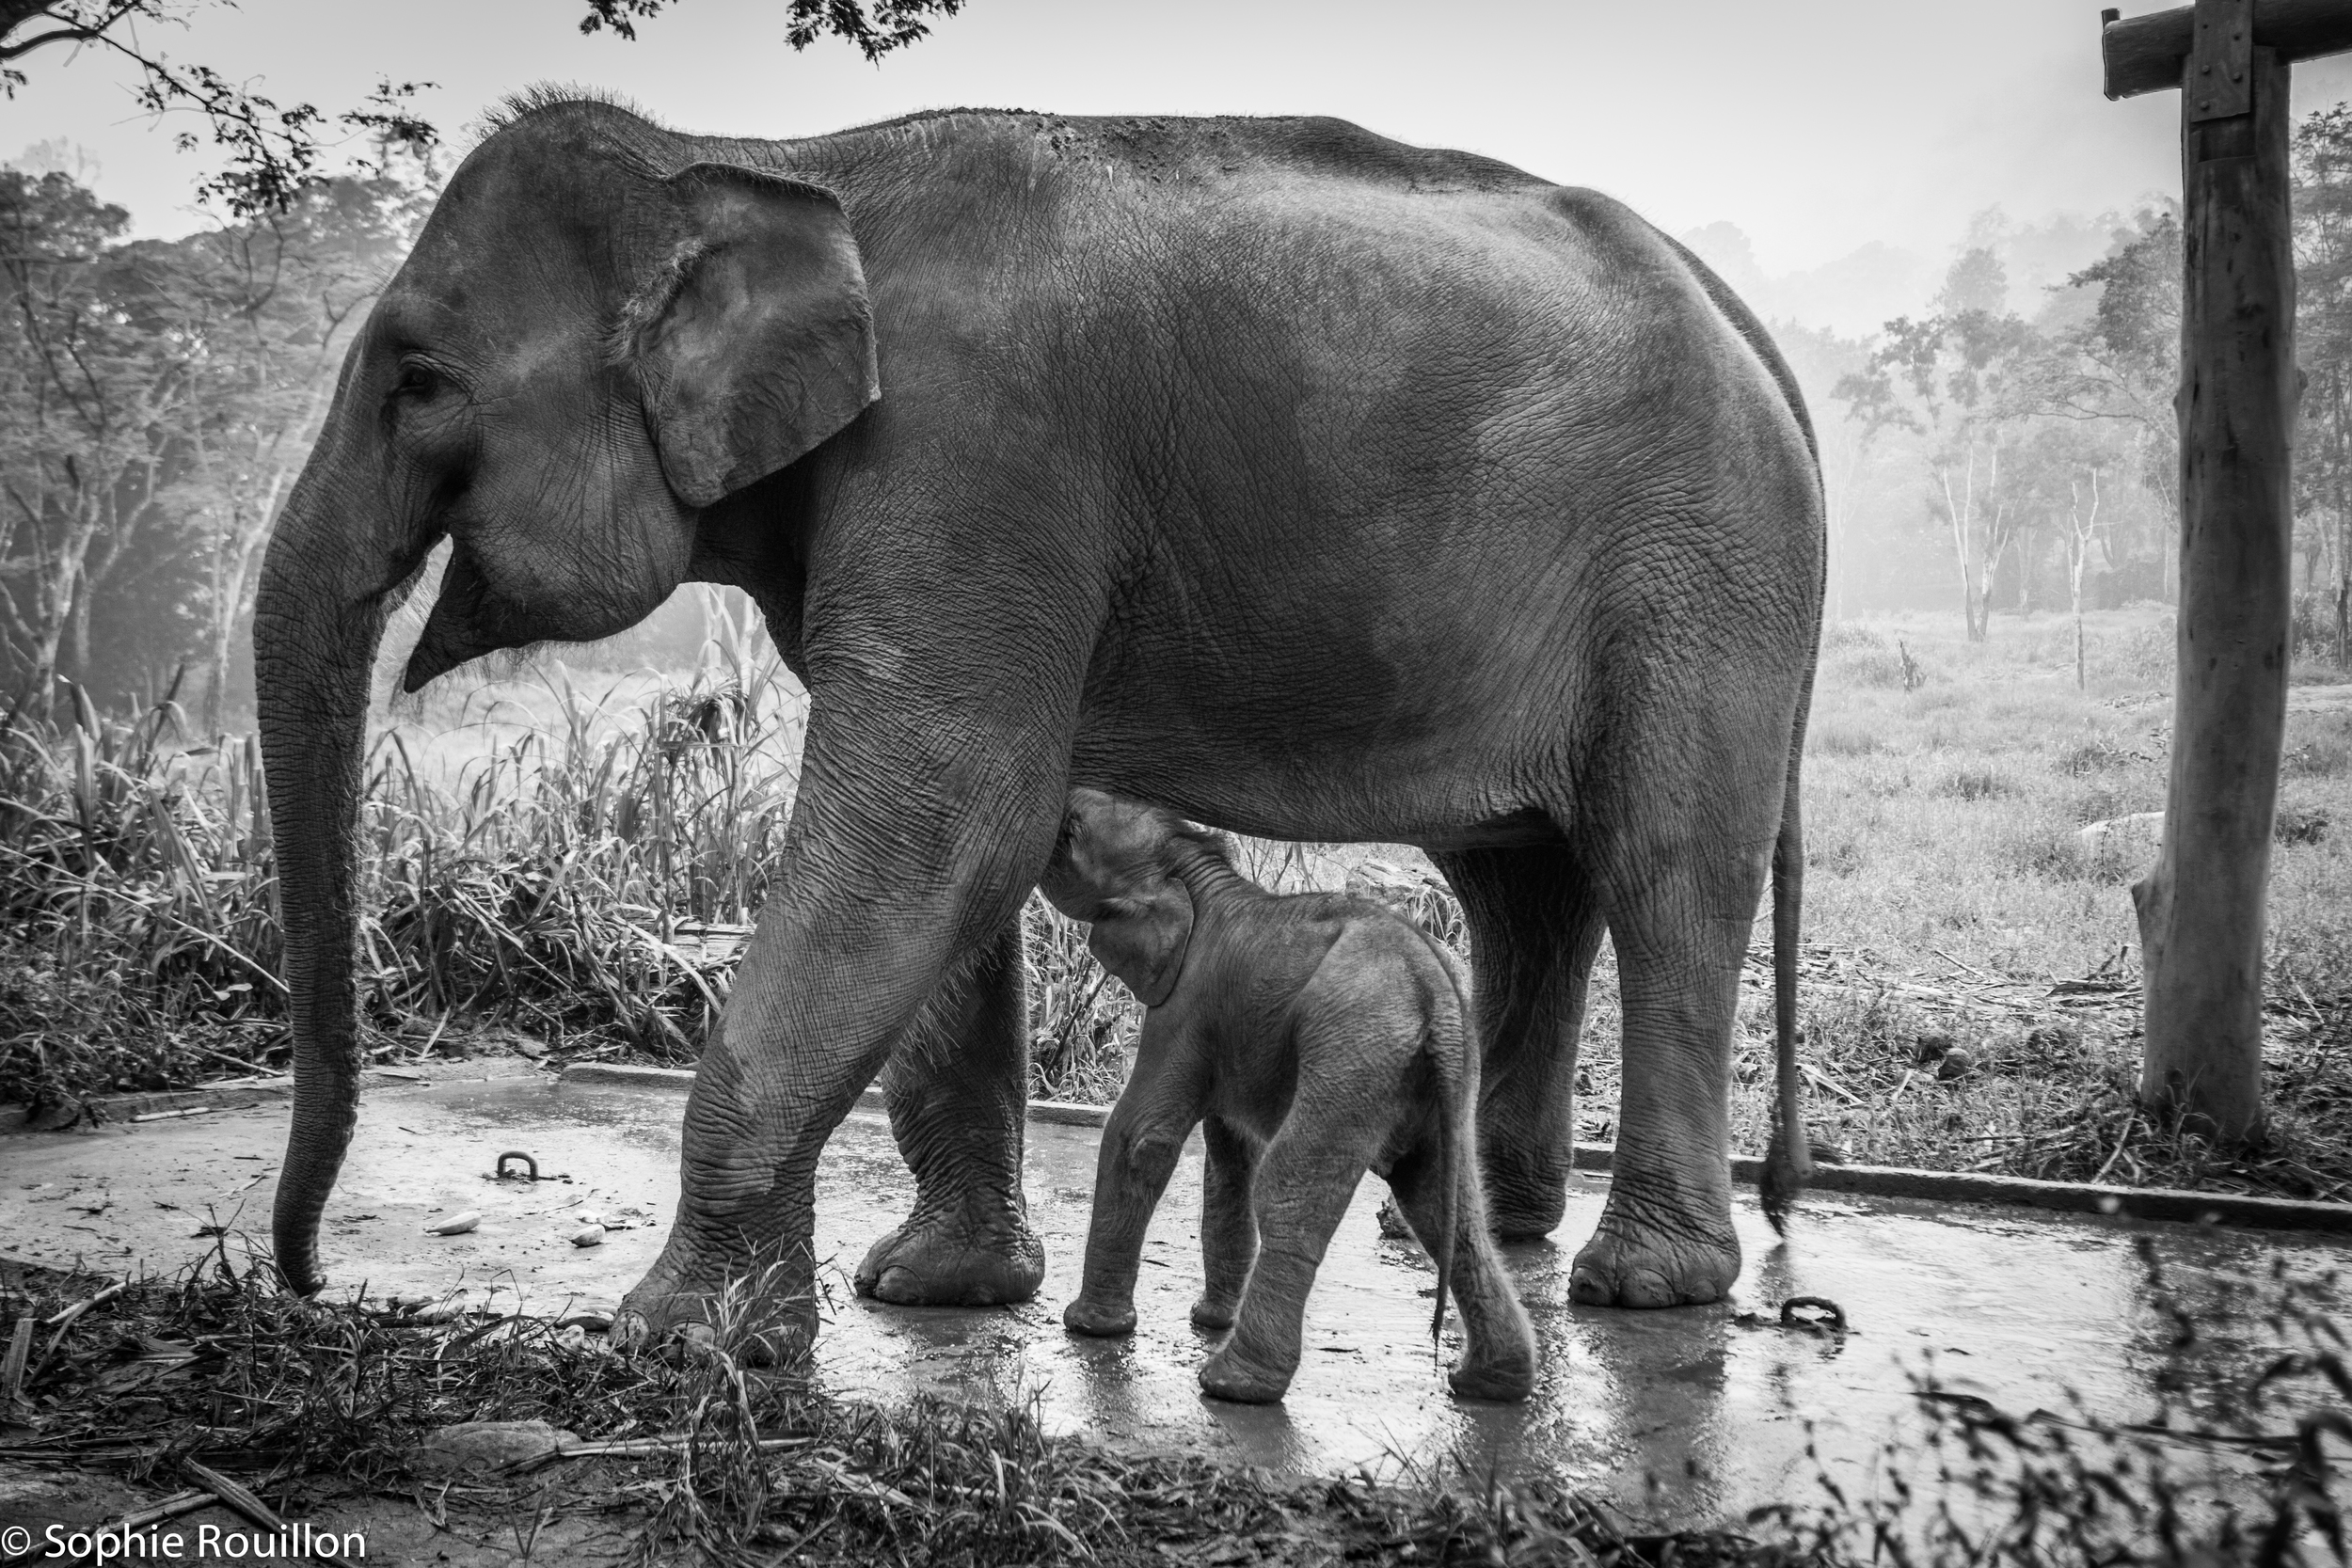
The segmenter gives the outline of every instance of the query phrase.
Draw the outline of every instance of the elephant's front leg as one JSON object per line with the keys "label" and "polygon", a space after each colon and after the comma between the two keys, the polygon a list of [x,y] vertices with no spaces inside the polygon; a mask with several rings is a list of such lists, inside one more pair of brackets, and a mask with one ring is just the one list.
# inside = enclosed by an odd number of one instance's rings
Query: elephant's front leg
{"label": "elephant's front leg", "polygon": [[1202,1100],[1197,1066],[1186,1048],[1172,1039],[1156,1011],[1147,1022],[1130,1080],[1103,1132],[1081,1291],[1064,1311],[1065,1326],[1073,1332],[1107,1338],[1131,1333],[1135,1325],[1134,1292],[1146,1230],[1199,1115]]}
{"label": "elephant's front leg", "polygon": [[894,1136],[916,1180],[916,1200],[908,1220],[874,1243],[854,1278],[859,1292],[901,1305],[984,1306],[1025,1301],[1036,1291],[1044,1272],[1043,1247],[1028,1226],[1021,1182],[1026,1089],[1027,1015],[1018,915],[973,958],[946,975],[881,1074]]}
{"label": "elephant's front leg", "polygon": [[[787,1308],[787,1334],[814,1331],[812,1238],[816,1169],[825,1140],[919,1019],[949,1016],[942,982],[965,965],[1002,962],[1001,939],[1047,859],[1065,791],[1069,692],[1041,672],[998,689],[1046,712],[996,711],[937,671],[970,669],[970,657],[899,657],[885,687],[865,679],[854,665],[829,681],[818,660],[802,784],[785,855],[717,1035],[704,1053],[684,1117],[680,1203],[660,1259],[623,1302],[615,1328],[630,1338],[716,1319],[723,1293],[748,1280],[753,1299]],[[985,1164],[1008,1165],[1000,1142]],[[1016,1202],[1009,1179],[998,1202]],[[910,631],[895,646],[918,645]]]}

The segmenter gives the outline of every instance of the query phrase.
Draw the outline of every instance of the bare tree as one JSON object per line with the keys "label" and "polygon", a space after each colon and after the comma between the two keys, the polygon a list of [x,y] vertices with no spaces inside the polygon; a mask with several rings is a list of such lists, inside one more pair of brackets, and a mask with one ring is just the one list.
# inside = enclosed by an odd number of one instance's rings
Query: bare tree
{"label": "bare tree", "polygon": [[83,626],[76,661],[86,662],[88,604],[95,586],[118,562],[156,508],[164,452],[154,435],[187,393],[185,363],[119,308],[116,286],[124,257],[110,245],[128,220],[121,209],[105,205],[64,176],[0,171],[0,282],[8,316],[0,346],[0,500],[8,525],[0,535],[0,621],[32,693],[49,693],[70,626]]}
{"label": "bare tree", "polygon": [[2087,469],[2089,507],[2084,509],[2084,484],[2069,477],[2069,508],[2068,563],[2071,605],[2074,626],[2074,652],[2078,691],[2087,688],[2083,607],[2083,578],[2091,545],[2096,541],[2100,502],[2099,469],[2094,464]]}

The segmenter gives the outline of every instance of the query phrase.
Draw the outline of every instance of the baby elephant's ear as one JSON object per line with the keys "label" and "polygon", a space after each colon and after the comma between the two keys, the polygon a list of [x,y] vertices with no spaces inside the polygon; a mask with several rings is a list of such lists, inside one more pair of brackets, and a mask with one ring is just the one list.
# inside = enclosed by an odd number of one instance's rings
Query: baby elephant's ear
{"label": "baby elephant's ear", "polygon": [[1092,924],[1089,947],[1104,967],[1125,983],[1144,1006],[1158,1006],[1168,1001],[1181,974],[1194,922],[1193,905],[1182,882],[1167,878],[1144,896],[1120,899]]}

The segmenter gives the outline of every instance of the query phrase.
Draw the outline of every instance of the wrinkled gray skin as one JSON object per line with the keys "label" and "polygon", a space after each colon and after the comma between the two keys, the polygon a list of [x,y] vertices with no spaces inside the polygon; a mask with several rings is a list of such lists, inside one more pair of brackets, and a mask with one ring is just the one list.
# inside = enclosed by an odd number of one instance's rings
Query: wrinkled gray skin
{"label": "wrinkled gray skin", "polygon": [[1235,871],[1223,838],[1190,828],[1173,814],[1083,788],[1072,792],[1060,847],[1038,885],[1067,916],[1090,923],[1089,950],[1148,1007],[1132,1075],[1107,1124],[1101,1148],[1082,1290],[1064,1311],[1065,1326],[1083,1335],[1125,1336],[1136,1325],[1133,1297],[1145,1230],[1187,1137],[1206,1120],[1202,1230],[1205,1290],[1190,1314],[1199,1328],[1233,1331],[1199,1374],[1208,1394],[1248,1403],[1280,1400],[1298,1368],[1305,1301],[1327,1244],[1368,1169],[1383,1176],[1439,1270],[1438,1323],[1449,1288],[1462,1311],[1466,1350],[1449,1382],[1464,1397],[1517,1401],[1533,1389],[1535,1353],[1532,1328],[1493,1249],[1474,1155],[1478,1062],[1459,960],[1400,916],[1369,900],[1325,893],[1276,896]]}
{"label": "wrinkled gray skin", "polygon": [[544,101],[517,111],[466,159],[349,355],[321,438],[271,539],[256,617],[257,676],[285,921],[298,1089],[275,1218],[278,1265],[297,1290],[320,1284],[315,1232],[357,1115],[354,847],[369,666],[386,619],[443,536],[454,555],[405,676],[411,689],[486,651],[621,630],[690,578],[745,587],[814,700],[800,790],[779,876],[685,1111],[682,1199],[661,1257],[624,1302],[623,1327],[651,1333],[696,1321],[724,1279],[764,1258],[806,1285],[815,1164],[825,1138],[878,1072],[919,1193],[913,1214],[865,1260],[864,1287],[895,1301],[1014,1301],[1042,1275],[1019,1186],[1025,1027],[1017,911],[1048,859],[1072,784],[1099,786],[1259,836],[1423,845],[1464,898],[1476,951],[1486,1189],[1498,1233],[1541,1235],[1564,1212],[1576,1034],[1603,924],[1614,934],[1623,1000],[1625,1085],[1612,1196],[1573,1274],[1580,1299],[1642,1307],[1718,1299],[1735,1277],[1725,1097],[1740,961],[1777,848],[1783,936],[1794,934],[1795,769],[1823,586],[1822,509],[1802,406],[1764,332],[1700,264],[1615,202],[1465,154],[1411,149],[1331,119],[1082,119],[959,110],[789,143],[688,137],[602,103]]}

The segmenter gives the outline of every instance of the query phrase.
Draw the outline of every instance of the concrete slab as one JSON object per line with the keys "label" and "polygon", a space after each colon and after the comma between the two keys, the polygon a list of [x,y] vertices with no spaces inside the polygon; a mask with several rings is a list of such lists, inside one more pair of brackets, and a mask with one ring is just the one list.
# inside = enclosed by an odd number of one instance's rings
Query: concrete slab
{"label": "concrete slab", "polygon": [[[839,1394],[889,1399],[923,1390],[1038,1403],[1049,1425],[1122,1443],[1184,1449],[1292,1473],[1458,1462],[1481,1472],[1546,1473],[1617,1497],[1643,1518],[1711,1523],[1760,1503],[1815,1495],[1809,1440],[1842,1481],[1864,1484],[1887,1443],[1915,1442],[1923,1418],[1912,1377],[1931,1364],[1947,1387],[2022,1412],[2069,1404],[2121,1421],[2153,1413],[2155,1378],[2171,1367],[2196,1404],[2221,1371],[2205,1360],[2172,1367],[2171,1323],[2153,1307],[2137,1245],[2144,1240],[2178,1289],[2218,1302],[2277,1264],[2314,1279],[2347,1260],[2344,1241],[1877,1198],[1812,1198],[1790,1243],[1778,1245],[1746,1194],[1737,1215],[1749,1263],[1732,1305],[1645,1314],[1580,1307],[1568,1302],[1569,1263],[1607,1194],[1606,1178],[1580,1175],[1557,1242],[1511,1248],[1510,1261],[1545,1348],[1540,1394],[1523,1406],[1466,1405],[1446,1395],[1425,1332],[1435,1273],[1417,1248],[1377,1235],[1378,1182],[1368,1180],[1333,1245],[1310,1307],[1307,1360],[1282,1406],[1250,1410],[1200,1399],[1194,1376],[1212,1341],[1185,1319],[1198,1285],[1199,1148],[1188,1150],[1151,1234],[1135,1338],[1107,1343],[1066,1336],[1058,1313],[1076,1290],[1096,1153],[1092,1129],[1032,1125],[1026,1172],[1033,1218],[1048,1247],[1049,1278],[1034,1304],[996,1310],[899,1309],[854,1298],[847,1278],[868,1243],[905,1212],[913,1189],[880,1115],[862,1111],[843,1125],[820,1164],[817,1235],[829,1307],[818,1375]],[[381,1293],[431,1296],[453,1287],[554,1314],[572,1303],[608,1307],[654,1257],[675,1203],[681,1094],[532,1078],[374,1089],[327,1219],[325,1251],[332,1278]],[[288,1108],[279,1101],[138,1126],[0,1137],[0,1248],[34,1262],[169,1271],[211,1249],[199,1224],[263,1233]],[[1795,1293],[1836,1298],[1855,1329],[1840,1341],[1771,1327],[1773,1307]],[[612,1217],[633,1206],[644,1217],[594,1249],[570,1244],[583,1209]],[[547,1180],[493,1181],[492,1162],[510,1148],[533,1154]],[[425,1224],[470,1208],[485,1217],[470,1235],[430,1237]]]}

